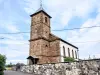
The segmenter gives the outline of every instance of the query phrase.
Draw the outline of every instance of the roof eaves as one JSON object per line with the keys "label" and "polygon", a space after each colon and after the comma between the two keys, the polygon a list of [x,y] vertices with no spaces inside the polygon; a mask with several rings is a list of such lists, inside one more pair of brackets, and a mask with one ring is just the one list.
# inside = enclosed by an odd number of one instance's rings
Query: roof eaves
{"label": "roof eaves", "polygon": [[53,18],[51,16],[47,14],[44,10],[41,10],[34,13],[35,14],[30,15],[31,17],[41,12],[42,12],[48,16],[49,18]]}
{"label": "roof eaves", "polygon": [[69,45],[70,45],[75,48],[77,49],[79,48],[70,43],[60,38],[60,40]]}

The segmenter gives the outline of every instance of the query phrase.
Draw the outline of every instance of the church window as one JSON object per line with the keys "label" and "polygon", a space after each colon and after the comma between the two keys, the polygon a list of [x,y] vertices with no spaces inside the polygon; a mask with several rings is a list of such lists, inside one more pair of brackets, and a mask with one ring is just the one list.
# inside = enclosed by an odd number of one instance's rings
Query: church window
{"label": "church window", "polygon": [[63,47],[63,51],[64,57],[66,56],[65,49],[64,45]]}
{"label": "church window", "polygon": [[68,55],[70,58],[70,49],[68,47]]}
{"label": "church window", "polygon": [[74,51],[72,49],[72,56],[74,59]]}
{"label": "church window", "polygon": [[47,17],[45,17],[45,21],[47,24]]}
{"label": "church window", "polygon": [[75,50],[76,60],[77,58],[77,52]]}

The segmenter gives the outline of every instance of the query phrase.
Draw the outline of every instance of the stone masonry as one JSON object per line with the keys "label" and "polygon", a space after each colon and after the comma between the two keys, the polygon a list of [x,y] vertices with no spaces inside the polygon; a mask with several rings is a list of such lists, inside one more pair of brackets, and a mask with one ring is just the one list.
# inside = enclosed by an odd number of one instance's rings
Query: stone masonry
{"label": "stone masonry", "polygon": [[[30,38],[29,42],[30,40],[30,44],[29,57],[26,59],[29,59],[29,63],[30,65],[34,64],[38,64],[51,63],[57,63],[62,61],[62,57],[65,57],[62,55],[61,57],[61,49],[60,45],[61,47],[61,42],[59,41],[64,41],[62,42],[67,43],[65,44],[71,47],[69,48],[74,47],[73,49],[75,50],[77,49],[78,51],[78,47],[75,46],[67,42],[56,36],[51,33],[50,21],[51,17],[51,16],[48,15],[43,9],[44,8],[40,8],[38,11],[31,15],[31,29]],[[71,56],[66,56],[69,57]],[[74,54],[73,55],[74,57]]]}
{"label": "stone masonry", "polygon": [[59,45],[60,41],[59,43],[59,38],[55,36],[52,34],[51,35],[50,26],[50,18],[51,18],[45,11],[41,10],[39,10],[39,11],[31,15],[31,26],[30,41],[30,49],[29,56],[33,56],[34,58],[34,56],[40,59],[38,60],[37,64],[49,63],[53,63],[60,62],[60,50],[59,46],[60,47]]}
{"label": "stone masonry", "polygon": [[78,62],[68,63],[63,63],[49,64],[36,65],[24,66],[21,68],[22,73],[23,72],[32,73],[34,75],[100,75],[100,59],[94,59],[92,60],[86,60],[82,61],[84,60]]}

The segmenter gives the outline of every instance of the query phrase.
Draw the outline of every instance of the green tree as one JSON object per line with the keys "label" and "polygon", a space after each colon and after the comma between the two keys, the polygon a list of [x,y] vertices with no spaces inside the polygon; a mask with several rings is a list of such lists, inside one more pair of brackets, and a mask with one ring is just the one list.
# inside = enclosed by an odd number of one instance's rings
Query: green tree
{"label": "green tree", "polygon": [[74,62],[75,61],[74,58],[69,57],[65,57],[64,60],[64,62]]}
{"label": "green tree", "polygon": [[0,75],[3,75],[3,72],[5,68],[6,58],[5,56],[0,54]]}
{"label": "green tree", "polygon": [[5,66],[8,67],[13,67],[15,65],[10,62],[11,63]]}

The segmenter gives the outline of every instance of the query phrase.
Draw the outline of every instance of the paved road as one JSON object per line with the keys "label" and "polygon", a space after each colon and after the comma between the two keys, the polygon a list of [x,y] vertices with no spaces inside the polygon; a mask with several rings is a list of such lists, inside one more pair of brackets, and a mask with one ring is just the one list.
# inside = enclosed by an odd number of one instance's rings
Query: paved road
{"label": "paved road", "polygon": [[31,75],[33,74],[28,74],[20,72],[14,71],[6,71],[5,70],[4,75]]}

